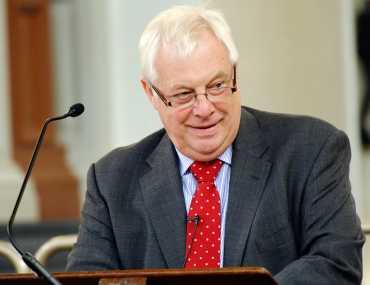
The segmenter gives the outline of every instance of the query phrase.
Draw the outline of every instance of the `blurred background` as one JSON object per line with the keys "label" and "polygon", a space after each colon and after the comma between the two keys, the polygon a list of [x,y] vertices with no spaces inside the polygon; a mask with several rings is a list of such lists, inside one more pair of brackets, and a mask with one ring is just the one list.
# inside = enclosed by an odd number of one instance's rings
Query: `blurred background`
{"label": "blurred background", "polygon": [[[243,104],[256,108],[275,112],[304,114],[321,118],[344,130],[350,138],[352,150],[351,175],[352,189],[357,205],[357,210],[364,225],[370,222],[370,159],[369,38],[369,0],[215,0],[211,1],[191,0],[178,1],[172,0],[135,0],[0,0],[0,224],[7,223],[43,120],[50,115],[65,113],[74,102],[83,102],[87,110],[81,117],[60,122],[49,130],[17,217],[15,227],[16,238],[27,250],[34,251],[45,241],[52,236],[77,232],[80,208],[85,192],[85,177],[88,166],[114,147],[132,143],[160,128],[161,124],[140,87],[140,74],[138,41],[147,22],[160,11],[176,4],[206,4],[222,11],[231,26],[240,54],[238,76]],[[370,249],[365,245],[365,278],[363,284],[370,284]],[[0,258],[0,271],[9,272],[14,269]],[[3,225],[0,229],[0,240],[6,240],[5,230]],[[57,260],[50,270],[61,271]]]}

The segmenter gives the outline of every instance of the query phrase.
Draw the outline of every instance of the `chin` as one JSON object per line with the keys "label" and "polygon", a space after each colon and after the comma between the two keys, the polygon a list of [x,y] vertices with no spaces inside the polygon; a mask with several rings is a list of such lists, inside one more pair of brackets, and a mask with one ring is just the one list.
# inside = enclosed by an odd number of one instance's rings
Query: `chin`
{"label": "chin", "polygon": [[219,154],[218,153],[221,147],[221,145],[213,145],[215,144],[209,145],[202,145],[201,143],[194,147],[194,149],[196,152],[205,156],[208,156],[216,154],[216,155],[215,159]]}

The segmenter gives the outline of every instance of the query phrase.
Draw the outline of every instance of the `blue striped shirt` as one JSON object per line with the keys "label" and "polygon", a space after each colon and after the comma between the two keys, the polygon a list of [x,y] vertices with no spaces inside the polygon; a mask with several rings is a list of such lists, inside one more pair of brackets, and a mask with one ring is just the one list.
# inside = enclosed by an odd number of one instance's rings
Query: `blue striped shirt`
{"label": "blue striped shirt", "polygon": [[[220,263],[221,267],[223,266],[224,244],[225,222],[227,209],[229,189],[229,185],[231,169],[232,151],[232,147],[231,145],[225,150],[226,151],[217,158],[224,162],[217,177],[215,183],[220,196],[221,206],[221,233],[220,256]],[[180,165],[179,171],[182,178],[183,191],[185,200],[185,205],[188,214],[193,195],[195,194],[197,183],[197,181],[189,170],[189,168],[194,161],[184,155],[177,149],[176,150],[179,157]]]}

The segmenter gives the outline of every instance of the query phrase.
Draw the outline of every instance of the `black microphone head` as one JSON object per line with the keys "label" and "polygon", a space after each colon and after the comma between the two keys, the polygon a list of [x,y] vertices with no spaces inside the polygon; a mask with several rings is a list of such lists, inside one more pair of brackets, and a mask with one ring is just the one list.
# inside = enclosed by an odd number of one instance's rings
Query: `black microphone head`
{"label": "black microphone head", "polygon": [[69,108],[68,115],[72,117],[76,117],[80,115],[84,112],[85,108],[83,104],[81,103],[77,103],[73,105]]}

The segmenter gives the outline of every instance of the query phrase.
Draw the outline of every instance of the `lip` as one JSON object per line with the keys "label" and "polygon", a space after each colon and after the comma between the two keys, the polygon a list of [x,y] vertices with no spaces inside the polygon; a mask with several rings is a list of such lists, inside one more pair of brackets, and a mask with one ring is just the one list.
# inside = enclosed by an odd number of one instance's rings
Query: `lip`
{"label": "lip", "polygon": [[202,126],[189,126],[191,132],[198,136],[205,137],[214,135],[216,133],[219,122],[217,122],[213,124],[209,124]]}
{"label": "lip", "polygon": [[194,127],[192,128],[201,129],[207,129],[211,128],[216,125],[218,124],[216,123],[214,124],[207,125],[205,126],[200,126]]}

